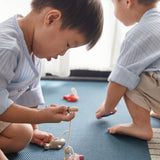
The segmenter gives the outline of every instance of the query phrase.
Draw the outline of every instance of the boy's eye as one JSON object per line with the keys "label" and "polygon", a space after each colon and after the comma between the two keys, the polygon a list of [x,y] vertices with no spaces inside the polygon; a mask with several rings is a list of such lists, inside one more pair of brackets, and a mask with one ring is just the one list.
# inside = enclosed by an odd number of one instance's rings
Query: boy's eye
{"label": "boy's eye", "polygon": [[70,46],[67,42],[67,48],[70,48]]}

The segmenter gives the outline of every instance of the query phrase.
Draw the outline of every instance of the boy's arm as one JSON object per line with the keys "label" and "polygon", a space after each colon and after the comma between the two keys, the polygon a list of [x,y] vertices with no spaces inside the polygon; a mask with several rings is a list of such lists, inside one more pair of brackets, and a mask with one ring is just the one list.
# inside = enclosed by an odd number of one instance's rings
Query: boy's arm
{"label": "boy's arm", "polygon": [[63,121],[68,121],[74,118],[75,114],[73,113],[67,115],[67,106],[63,106],[51,105],[43,109],[34,108],[30,108],[26,107],[14,103],[1,115],[0,116],[0,120],[3,121],[14,123],[28,123],[32,124],[47,123],[57,123]]}
{"label": "boy's arm", "polygon": [[31,142],[43,146],[45,142],[46,143],[50,142],[53,138],[53,135],[49,133],[41,131],[38,130],[38,125],[36,124],[43,123],[57,123],[63,121],[69,121],[73,119],[75,115],[75,113],[70,113],[69,116],[67,111],[68,107],[67,106],[63,106],[51,105],[43,109],[39,109],[36,107],[30,108],[19,105],[13,103],[1,116],[0,114],[0,120],[3,121],[14,123],[28,123],[32,124],[33,130],[33,136]]}
{"label": "boy's arm", "polygon": [[109,82],[107,93],[107,95],[105,101],[100,107],[97,111],[96,114],[97,119],[102,119],[100,118],[104,115],[107,115],[114,111],[115,108],[118,103],[122,97],[122,95],[123,97],[127,89],[126,87],[114,82]]}
{"label": "boy's arm", "polygon": [[12,104],[11,104],[9,108],[1,115],[0,116],[0,120],[3,121],[14,123],[31,123],[35,121],[34,118],[35,120],[37,116],[35,115],[37,115],[39,111],[37,109],[33,109],[28,107],[25,107],[14,103]]}
{"label": "boy's arm", "polygon": [[[45,144],[43,143],[48,143],[53,139],[53,135],[44,131],[40,131],[37,124],[32,124],[33,132],[33,136],[31,142],[39,145],[42,146]],[[34,109],[38,109],[38,106],[34,106],[36,107],[31,107]]]}

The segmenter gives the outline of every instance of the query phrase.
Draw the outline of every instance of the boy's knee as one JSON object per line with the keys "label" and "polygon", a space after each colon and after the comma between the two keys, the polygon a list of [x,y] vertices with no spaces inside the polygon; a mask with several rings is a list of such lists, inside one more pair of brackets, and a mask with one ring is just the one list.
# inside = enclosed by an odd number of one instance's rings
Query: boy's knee
{"label": "boy's knee", "polygon": [[23,149],[31,142],[33,135],[33,129],[31,125],[29,124],[22,124],[19,128],[19,133],[20,133],[18,137],[17,136],[17,141],[15,145],[17,146],[16,149],[17,147],[17,151],[19,151]]}
{"label": "boy's knee", "polygon": [[22,129],[23,137],[25,137],[26,142],[29,142],[29,144],[31,140],[33,135],[33,129],[31,125],[29,124],[24,124],[24,128]]}

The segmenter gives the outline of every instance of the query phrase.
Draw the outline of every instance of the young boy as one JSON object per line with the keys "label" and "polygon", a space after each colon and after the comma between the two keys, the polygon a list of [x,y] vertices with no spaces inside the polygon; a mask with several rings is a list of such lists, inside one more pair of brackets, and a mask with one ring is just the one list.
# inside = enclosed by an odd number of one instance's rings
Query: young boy
{"label": "young boy", "polygon": [[32,0],[32,10],[25,18],[18,15],[0,24],[0,149],[5,153],[10,153],[17,152],[27,146],[30,142],[35,143],[41,146],[50,141],[53,137],[51,134],[44,132],[38,130],[38,126],[35,124],[44,123],[57,123],[61,121],[69,121],[74,118],[75,114],[67,115],[67,106],[62,106],[52,105],[48,106],[44,109],[38,109],[38,105],[44,104],[44,102],[40,85],[41,62],[40,59],[45,58],[49,61],[53,58],[57,59],[58,56],[63,56],[68,49],[71,48],[81,46],[87,44],[89,49],[95,45],[101,35],[103,26],[103,13],[101,4],[99,0],[44,0]]}
{"label": "young boy", "polygon": [[102,115],[108,115],[116,112],[116,106],[123,96],[129,112],[132,118],[132,124],[123,124],[117,125],[108,129],[109,133],[114,134],[116,133],[129,135],[145,140],[149,140],[153,137],[152,129],[150,121],[150,111],[152,110],[156,113],[160,115],[160,97],[159,99],[160,91],[160,44],[159,46],[160,38],[160,11],[156,7],[159,0],[112,0],[115,8],[115,16],[122,22],[127,26],[138,22],[126,35],[125,39],[121,47],[120,55],[114,69],[111,74],[109,78],[109,82],[107,94],[106,98],[104,102],[97,111],[96,114],[97,119],[101,119]]}

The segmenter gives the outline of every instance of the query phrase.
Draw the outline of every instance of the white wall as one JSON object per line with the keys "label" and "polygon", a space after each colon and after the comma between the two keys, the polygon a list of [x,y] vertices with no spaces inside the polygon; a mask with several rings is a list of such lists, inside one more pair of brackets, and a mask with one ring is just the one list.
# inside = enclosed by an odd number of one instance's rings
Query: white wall
{"label": "white wall", "polygon": [[1,22],[15,15],[16,14],[20,14],[24,16],[29,12],[31,7],[30,8],[30,4],[31,0],[0,0],[0,22]]}

